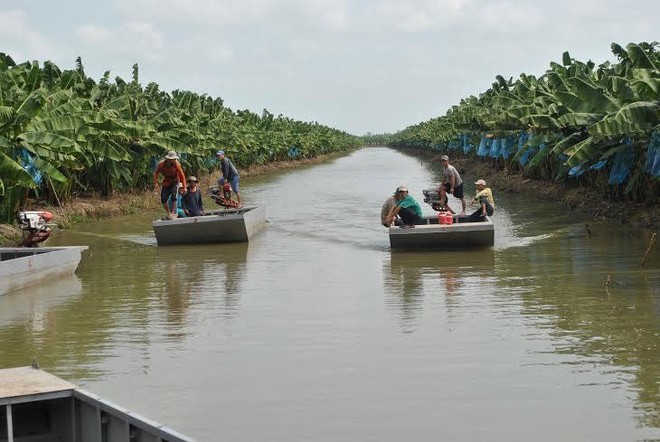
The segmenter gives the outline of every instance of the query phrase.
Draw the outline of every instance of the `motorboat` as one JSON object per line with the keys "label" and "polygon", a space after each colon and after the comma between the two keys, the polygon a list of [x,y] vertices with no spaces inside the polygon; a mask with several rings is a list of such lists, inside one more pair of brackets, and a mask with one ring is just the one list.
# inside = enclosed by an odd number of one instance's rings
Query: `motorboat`
{"label": "motorboat", "polygon": [[422,218],[422,223],[414,226],[390,227],[389,232],[390,245],[392,249],[468,249],[493,247],[494,243],[494,224],[488,215],[481,221],[470,221],[468,217],[453,215],[451,224],[441,224],[439,216],[430,215]]}
{"label": "motorboat", "polygon": [[153,221],[153,229],[158,245],[195,244],[240,242],[247,242],[266,226],[266,211],[264,207],[250,206],[235,208],[229,208],[211,211],[205,215],[171,219],[161,219]]}
{"label": "motorboat", "polygon": [[65,247],[0,247],[0,295],[47,281],[60,276],[73,274],[78,266],[81,259],[82,251],[87,250],[88,246],[69,246]]}

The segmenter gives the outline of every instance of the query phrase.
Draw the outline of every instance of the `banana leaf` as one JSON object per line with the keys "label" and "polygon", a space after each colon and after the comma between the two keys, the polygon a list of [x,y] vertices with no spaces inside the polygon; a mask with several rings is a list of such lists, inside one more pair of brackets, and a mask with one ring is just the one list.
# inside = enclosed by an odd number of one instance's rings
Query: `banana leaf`
{"label": "banana leaf", "polygon": [[660,122],[660,103],[656,102],[636,102],[623,107],[617,112],[607,116],[600,121],[589,128],[588,132],[593,135],[608,137],[650,133]]}
{"label": "banana leaf", "polygon": [[629,59],[633,63],[634,67],[639,68],[651,69],[656,71],[660,70],[660,66],[655,63],[648,55],[639,45],[634,43],[629,43],[626,47]]}
{"label": "banana leaf", "polygon": [[597,109],[606,112],[616,112],[620,107],[620,103],[615,98],[596,86],[580,78],[567,78],[566,83],[570,86],[570,90],[577,96],[589,105],[593,109]]}
{"label": "banana leaf", "polygon": [[600,121],[605,115],[596,113],[569,113],[562,116],[558,118],[558,122],[564,127],[568,127],[577,128],[590,126]]}
{"label": "banana leaf", "polygon": [[49,150],[60,151],[65,154],[79,153],[83,152],[81,148],[73,139],[52,132],[44,131],[29,131],[20,134],[18,138],[22,139],[26,144],[34,147],[37,146],[47,146]]}
{"label": "banana leaf", "polygon": [[55,167],[50,163],[45,161],[37,156],[34,161],[35,165],[41,170],[44,175],[48,177],[52,180],[62,183],[64,183],[68,181],[65,175],[63,174]]}
{"label": "banana leaf", "polygon": [[563,139],[556,144],[553,148],[551,152],[556,155],[564,153],[567,155],[566,151],[578,143],[585,140],[587,136],[584,132],[576,132]]}
{"label": "banana leaf", "polygon": [[598,157],[599,152],[598,147],[598,142],[593,137],[589,137],[577,143],[567,149],[563,150],[563,152],[570,157],[564,163],[570,167],[574,167],[580,164]]}
{"label": "banana leaf", "polygon": [[542,115],[539,114],[535,115],[530,115],[526,117],[521,118],[520,121],[525,124],[529,125],[533,128],[537,130],[558,129],[561,127],[556,119],[548,115]]}
{"label": "banana leaf", "polygon": [[36,185],[29,173],[17,162],[8,156],[1,152],[0,153],[0,183],[4,183],[2,187],[10,187],[17,186],[21,187],[34,188]]}
{"label": "banana leaf", "polygon": [[15,117],[15,113],[13,109],[13,108],[6,106],[0,106],[0,130],[4,127],[8,125],[13,121]]}

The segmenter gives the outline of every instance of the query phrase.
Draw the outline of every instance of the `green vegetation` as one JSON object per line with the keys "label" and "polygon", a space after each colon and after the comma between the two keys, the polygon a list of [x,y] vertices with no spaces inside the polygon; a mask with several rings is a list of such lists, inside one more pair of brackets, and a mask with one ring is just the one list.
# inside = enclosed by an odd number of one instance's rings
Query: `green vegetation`
{"label": "green vegetation", "polygon": [[62,70],[50,61],[17,64],[6,54],[0,52],[0,222],[11,222],[16,211],[30,194],[45,198],[54,203],[60,203],[77,194],[99,194],[107,196],[115,192],[142,190],[151,186],[153,169],[157,161],[169,150],[177,150],[186,171],[199,176],[216,168],[215,151],[222,146],[234,163],[243,167],[273,161],[310,158],[323,154],[351,149],[360,145],[360,139],[347,133],[315,123],[297,121],[280,115],[274,116],[266,110],[260,115],[247,111],[233,111],[225,106],[222,99],[179,90],[168,93],[161,91],[155,82],[142,87],[138,79],[138,66],[134,64],[131,82],[117,77],[111,82],[107,71],[98,82],[86,76],[79,57],[73,70]]}
{"label": "green vegetation", "polygon": [[655,204],[659,201],[660,175],[660,54],[657,43],[628,44],[625,49],[612,43],[612,50],[619,62],[614,64],[607,62],[597,66],[591,61],[583,63],[564,53],[562,64],[552,63],[542,77],[523,74],[515,81],[497,76],[491,88],[477,96],[470,96],[451,108],[445,115],[407,128],[395,134],[369,137],[368,143],[383,142],[391,146],[429,148],[444,152],[458,151],[462,155],[488,157],[497,168],[519,171],[533,178],[568,181],[572,179],[589,186],[609,186],[612,195],[621,199]]}

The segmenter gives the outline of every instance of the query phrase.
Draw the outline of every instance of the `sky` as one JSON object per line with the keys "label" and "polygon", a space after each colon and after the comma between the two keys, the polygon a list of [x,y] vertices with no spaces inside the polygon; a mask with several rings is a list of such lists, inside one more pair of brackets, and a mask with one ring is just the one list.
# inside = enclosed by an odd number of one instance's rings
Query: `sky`
{"label": "sky", "polygon": [[442,115],[462,99],[488,90],[497,75],[517,79],[521,73],[539,76],[567,50],[577,61],[616,62],[609,45],[660,41],[660,0],[407,0],[0,0],[0,50],[18,62],[51,60],[62,69],[74,69],[76,58],[80,56],[87,75],[98,81],[106,71],[130,81],[133,65],[138,63],[140,84],[157,83],[162,91],[185,90],[220,98],[233,110],[267,111],[302,121],[315,122],[357,135],[391,133]]}

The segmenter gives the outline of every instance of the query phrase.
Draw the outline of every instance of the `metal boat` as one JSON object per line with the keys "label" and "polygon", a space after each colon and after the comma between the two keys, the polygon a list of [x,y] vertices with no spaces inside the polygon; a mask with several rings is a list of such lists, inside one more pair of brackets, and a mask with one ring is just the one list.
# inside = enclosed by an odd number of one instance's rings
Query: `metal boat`
{"label": "metal boat", "polygon": [[453,224],[439,224],[437,216],[425,216],[422,224],[407,228],[395,227],[389,227],[389,234],[391,249],[460,249],[487,248],[494,246],[494,224],[488,216],[484,221],[470,222],[467,217],[453,216]]}
{"label": "metal boat", "polygon": [[94,441],[117,442],[149,441],[189,442],[193,440],[172,430],[113,404],[68,382],[37,368],[37,363],[32,366],[6,369],[0,370],[0,441],[17,442],[42,441]]}
{"label": "metal boat", "polygon": [[45,281],[60,276],[74,273],[81,259],[81,253],[89,247],[86,246],[69,246],[71,247],[0,248],[0,295]]}
{"label": "metal boat", "polygon": [[265,208],[252,206],[232,209],[217,210],[202,216],[160,220],[153,221],[153,228],[158,245],[209,243],[247,242],[266,226],[266,213]]}

